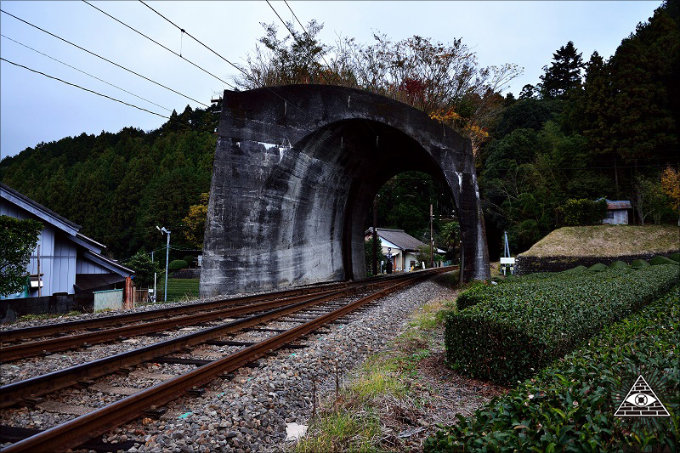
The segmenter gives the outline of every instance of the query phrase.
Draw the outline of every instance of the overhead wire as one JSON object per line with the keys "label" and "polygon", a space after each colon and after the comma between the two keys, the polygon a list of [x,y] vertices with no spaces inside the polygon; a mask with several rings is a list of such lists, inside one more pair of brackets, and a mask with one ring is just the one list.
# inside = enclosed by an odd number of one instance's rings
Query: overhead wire
{"label": "overhead wire", "polygon": [[201,41],[183,28],[178,25],[157,10],[152,7],[143,1],[139,0],[140,3],[149,9],[182,32],[180,33],[185,34],[199,44],[224,61],[234,68],[243,73],[247,77],[251,77],[244,70]]}
{"label": "overhead wire", "polygon": [[5,14],[38,30],[64,42],[78,49],[109,63],[134,75],[172,92],[176,94],[199,104],[207,108],[210,106],[189,96],[171,88],[161,83],[151,79],[107,58],[100,55],[53,33],[26,20],[18,17],[0,8],[0,12]]}
{"label": "overhead wire", "polygon": [[21,46],[46,57],[61,64],[73,69],[99,81],[133,96],[137,98],[170,112],[170,109],[145,98],[116,85],[78,68],[27,45],[10,37],[0,33],[1,37],[9,40]]}
{"label": "overhead wire", "polygon": [[235,88],[233,85],[226,81],[192,61],[157,41],[149,36],[103,10],[86,0],[81,0],[86,4],[122,25],[140,35],[169,52],[187,62],[207,74],[218,80],[233,89]]}
{"label": "overhead wire", "polygon": [[142,0],[137,0],[142,4],[169,23],[175,27],[202,46],[236,69],[244,75],[245,77],[261,87],[267,89],[282,100],[292,105],[301,111],[305,111],[304,110],[277,92],[257,81],[254,77],[238,66],[201,41],[183,28],[149,5]]}
{"label": "overhead wire", "polygon": [[138,106],[104,94],[95,91],[70,82],[64,80],[54,76],[49,75],[43,72],[30,68],[26,66],[9,60],[3,57],[0,57],[0,60],[6,62],[15,66],[23,68],[30,71],[44,76],[48,78],[56,80],[66,84],[97,95],[108,99],[137,109],[169,120],[169,117]]}

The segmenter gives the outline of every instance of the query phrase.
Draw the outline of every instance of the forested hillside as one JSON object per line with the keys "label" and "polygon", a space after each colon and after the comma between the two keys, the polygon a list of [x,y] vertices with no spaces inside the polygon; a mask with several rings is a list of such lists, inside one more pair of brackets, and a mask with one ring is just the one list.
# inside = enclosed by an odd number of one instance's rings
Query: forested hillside
{"label": "forested hillside", "polygon": [[115,134],[104,132],[97,136],[83,134],[77,137],[67,137],[56,142],[42,143],[0,163],[0,177],[3,182],[58,213],[81,225],[83,233],[107,245],[112,256],[124,260],[142,248],[148,251],[163,244],[165,239],[156,230],[155,225],[165,226],[173,232],[172,241],[177,247],[197,248],[185,240],[182,218],[186,216],[191,205],[199,203],[201,194],[209,191],[216,137],[214,133],[218,118],[216,109],[192,111],[188,106],[182,114],[173,113],[169,121],[157,130],[146,132],[133,128],[126,128]]}
{"label": "forested hillside", "polygon": [[[586,62],[574,43],[565,43],[546,64],[541,80],[526,86],[518,96],[501,96],[498,88],[518,73],[511,64],[497,69],[479,68],[473,53],[458,39],[447,45],[416,36],[396,43],[376,34],[376,43],[362,46],[350,39],[330,46],[315,39],[322,26],[311,22],[305,35],[294,40],[277,38],[276,26],[266,26],[262,52],[245,69],[249,76],[240,81],[242,88],[285,83],[332,83],[370,90],[406,102],[471,138],[475,150],[491,255],[498,254],[503,229],[509,231],[513,254],[524,250],[564,221],[561,208],[569,199],[595,199],[601,197],[632,200],[636,222],[675,223],[678,218],[680,95],[677,82],[680,78],[680,8],[676,0],[664,3],[649,21],[640,24],[607,61],[595,52]],[[157,130],[147,132],[128,127],[117,133],[71,137],[31,148],[0,162],[0,178],[7,184],[84,227],[82,232],[108,245],[111,256],[123,260],[141,249],[148,251],[163,245],[164,238],[154,229],[157,224],[173,230],[172,241],[177,248],[200,249],[202,210],[190,207],[202,204],[201,194],[209,192],[219,107],[193,111],[188,107]],[[391,180],[379,196],[379,226],[400,227],[419,238],[429,234],[429,203],[434,203],[438,220],[450,217],[454,207],[444,188],[426,175],[408,173]],[[460,67],[470,78],[461,80]],[[435,224],[437,232],[445,222]]]}
{"label": "forested hillside", "polygon": [[479,158],[479,179],[486,205],[487,225],[492,237],[507,228],[516,251],[524,250],[561,223],[559,208],[569,199],[606,197],[612,199],[629,199],[634,205],[636,223],[677,222],[677,198],[674,212],[671,182],[664,193],[661,173],[670,166],[668,173],[677,172],[679,159],[680,95],[677,82],[680,78],[680,13],[677,1],[671,1],[659,8],[649,22],[639,24],[635,32],[623,40],[614,55],[607,62],[595,51],[586,62],[571,41],[557,51],[537,86],[526,85],[516,100],[510,97]]}

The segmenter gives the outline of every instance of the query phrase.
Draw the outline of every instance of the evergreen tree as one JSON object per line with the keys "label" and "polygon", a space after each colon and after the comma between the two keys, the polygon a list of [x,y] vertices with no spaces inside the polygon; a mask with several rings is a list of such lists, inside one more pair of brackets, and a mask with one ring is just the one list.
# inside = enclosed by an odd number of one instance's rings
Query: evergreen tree
{"label": "evergreen tree", "polygon": [[561,97],[581,85],[581,73],[584,66],[582,59],[581,53],[578,53],[572,41],[569,41],[566,46],[562,46],[557,52],[553,53],[553,61],[550,67],[546,66],[543,67],[545,73],[540,77],[541,81],[541,92],[544,97],[553,98]]}

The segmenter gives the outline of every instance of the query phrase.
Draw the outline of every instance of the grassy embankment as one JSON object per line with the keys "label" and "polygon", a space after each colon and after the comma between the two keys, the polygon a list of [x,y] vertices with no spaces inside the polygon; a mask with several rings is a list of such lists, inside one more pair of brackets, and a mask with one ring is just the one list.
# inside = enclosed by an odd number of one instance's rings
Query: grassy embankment
{"label": "grassy embankment", "polygon": [[680,250],[680,227],[669,225],[651,225],[643,226],[621,225],[597,225],[599,226],[565,227],[555,230],[536,243],[527,251],[521,255],[540,258],[557,256],[572,257],[613,257],[644,254],[659,254]]}

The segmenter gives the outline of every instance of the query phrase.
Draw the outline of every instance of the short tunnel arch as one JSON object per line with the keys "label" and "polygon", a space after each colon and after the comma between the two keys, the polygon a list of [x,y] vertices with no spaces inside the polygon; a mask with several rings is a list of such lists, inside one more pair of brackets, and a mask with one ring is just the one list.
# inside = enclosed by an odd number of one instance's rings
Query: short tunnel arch
{"label": "short tunnel arch", "polygon": [[203,296],[265,290],[320,282],[362,278],[365,274],[363,239],[365,216],[378,189],[394,175],[411,169],[426,172],[447,182],[460,216],[466,278],[488,278],[488,256],[470,142],[416,109],[388,98],[349,88],[321,85],[293,85],[240,92],[225,91],[219,127],[204,244],[201,292]]}

